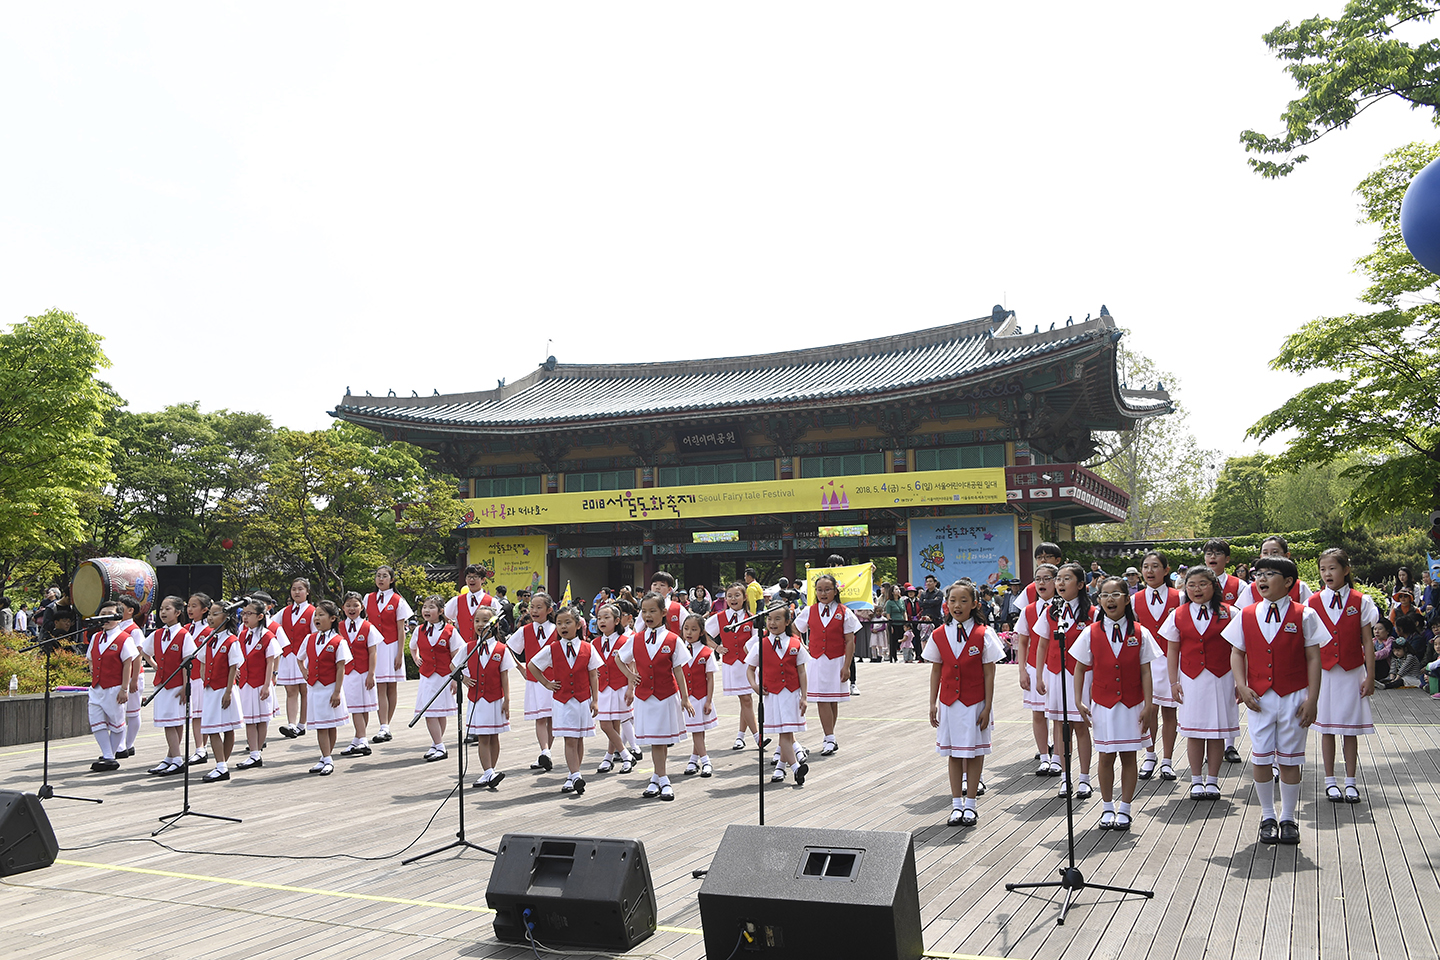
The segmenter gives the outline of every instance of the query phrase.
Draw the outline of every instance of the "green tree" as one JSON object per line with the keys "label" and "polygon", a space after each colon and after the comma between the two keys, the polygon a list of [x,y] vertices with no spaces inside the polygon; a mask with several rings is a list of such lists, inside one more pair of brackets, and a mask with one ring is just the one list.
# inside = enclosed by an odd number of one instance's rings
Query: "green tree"
{"label": "green tree", "polygon": [[1218,475],[1208,511],[1209,531],[1211,535],[1229,537],[1273,531],[1274,527],[1268,508],[1268,488],[1274,473],[1273,458],[1262,453],[1249,456],[1229,458]]}
{"label": "green tree", "polygon": [[1294,25],[1286,21],[1263,36],[1265,43],[1282,60],[1301,93],[1282,113],[1283,133],[1272,136],[1252,130],[1243,131],[1240,138],[1247,153],[1281,157],[1280,162],[1249,156],[1248,164],[1265,178],[1283,177],[1308,158],[1299,151],[1333,131],[1346,127],[1361,113],[1378,102],[1393,97],[1432,111],[1432,120],[1440,127],[1440,41],[1430,37],[1413,44],[1395,35],[1431,21],[1440,8],[1433,0],[1355,0],[1346,4],[1339,20],[1315,15]]}
{"label": "green tree", "polygon": [[1330,464],[1320,465],[1308,464],[1290,472],[1271,477],[1267,490],[1266,512],[1275,530],[1282,531],[1305,530],[1319,527],[1347,501],[1355,486],[1354,481],[1342,475],[1347,467],[1359,462],[1359,458],[1352,456]]}
{"label": "green tree", "polygon": [[1440,329],[1440,303],[1435,276],[1414,262],[1399,233],[1399,211],[1404,189],[1416,173],[1440,153],[1440,145],[1416,143],[1388,153],[1383,166],[1360,183],[1362,221],[1377,224],[1381,232],[1374,251],[1357,261],[1357,268],[1372,282],[1360,299],[1381,308],[1373,312],[1316,318],[1288,337],[1271,368],[1302,374],[1323,369],[1337,376],[1305,388],[1251,427],[1248,436],[1265,439],[1287,431],[1297,434],[1274,465],[1284,471],[1310,464],[1325,465],[1357,457],[1340,475],[1355,484],[1345,506],[1352,518],[1378,520],[1403,511],[1440,509]]}
{"label": "green tree", "polygon": [[79,545],[87,537],[85,514],[109,476],[110,441],[97,434],[113,397],[96,375],[109,365],[98,336],[71,314],[53,309],[0,333],[0,590],[22,563]]}

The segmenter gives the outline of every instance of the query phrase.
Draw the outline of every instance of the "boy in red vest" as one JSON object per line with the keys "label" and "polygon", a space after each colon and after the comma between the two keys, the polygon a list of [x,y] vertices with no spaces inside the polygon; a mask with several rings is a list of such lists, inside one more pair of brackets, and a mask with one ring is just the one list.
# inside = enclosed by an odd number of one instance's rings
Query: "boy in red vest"
{"label": "boy in red vest", "polygon": [[[141,709],[145,696],[143,655],[130,674],[126,706],[126,733],[122,747],[116,753],[117,760],[135,756],[135,745],[141,725]],[[134,627],[132,634],[138,649],[143,645],[144,633],[143,626],[137,626],[136,617],[140,616],[140,602],[132,595],[122,595],[118,600],[120,614],[122,618],[122,628]]]}
{"label": "boy in red vest", "polygon": [[597,672],[604,662],[599,654],[589,642],[579,638],[584,617],[576,607],[566,606],[559,609],[555,616],[555,633],[550,642],[526,662],[529,675],[552,693],[552,718],[554,734],[564,738],[568,777],[560,792],[583,795],[586,786],[581,771],[586,737],[594,737],[599,696]]}
{"label": "boy in red vest", "polygon": [[679,636],[683,619],[687,611],[683,605],[673,599],[671,594],[675,586],[675,577],[666,571],[658,571],[652,578],[650,592],[657,595],[660,599],[665,613],[665,626],[671,632]]}
{"label": "boy in red vest", "polygon": [[[1296,818],[1308,729],[1316,717],[1322,670],[1321,645],[1330,639],[1313,608],[1291,602],[1289,594],[1299,574],[1293,561],[1283,557],[1262,557],[1251,568],[1263,599],[1231,619],[1221,634],[1232,645],[1232,669],[1238,697],[1247,708],[1252,750],[1252,770],[1261,807],[1260,842],[1298,844],[1301,836]],[[1280,766],[1281,806],[1278,825],[1275,811],[1272,763]]]}
{"label": "boy in red vest", "polygon": [[133,623],[125,626],[116,602],[108,601],[100,607],[96,617],[101,620],[101,628],[90,635],[86,651],[92,675],[88,706],[91,731],[100,747],[101,757],[91,764],[92,772],[112,771],[118,769],[117,751],[123,747],[126,731],[126,706],[134,674],[139,670],[141,662],[135,637],[140,633]]}

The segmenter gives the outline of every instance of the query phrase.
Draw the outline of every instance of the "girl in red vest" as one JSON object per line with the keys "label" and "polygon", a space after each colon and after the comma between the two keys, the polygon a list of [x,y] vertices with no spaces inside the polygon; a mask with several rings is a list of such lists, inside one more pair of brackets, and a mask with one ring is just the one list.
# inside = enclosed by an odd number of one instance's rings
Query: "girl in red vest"
{"label": "girl in red vest", "polygon": [[[1242,607],[1237,605],[1239,598],[1249,585],[1246,581],[1237,576],[1226,573],[1226,566],[1230,563],[1231,551],[1227,540],[1214,538],[1206,542],[1203,548],[1204,564],[1216,574],[1218,595],[1221,603],[1235,608],[1237,616]],[[1241,758],[1235,746],[1235,736],[1225,738],[1225,747],[1224,758],[1226,762],[1240,762]]]}
{"label": "girl in red vest", "polygon": [[734,582],[727,587],[724,597],[725,608],[708,619],[705,626],[706,633],[715,641],[714,645],[721,655],[721,674],[723,695],[737,697],[739,702],[739,727],[733,749],[739,750],[745,747],[745,736],[748,730],[760,747],[750,686],[746,676],[745,659],[749,643],[756,631],[753,624],[746,622],[746,589],[744,583]]}
{"label": "girl in red vest", "polygon": [[632,717],[633,690],[625,673],[618,665],[619,649],[631,641],[631,637],[620,630],[621,614],[617,604],[608,603],[601,606],[595,613],[597,632],[594,644],[602,660],[598,673],[598,717],[601,729],[608,741],[608,750],[597,769],[597,773],[610,772],[618,760],[621,774],[630,772],[633,761],[623,739],[623,724]]}
{"label": "girl in red vest", "polygon": [[266,741],[269,723],[277,710],[272,691],[279,658],[284,650],[277,625],[267,625],[265,603],[254,599],[243,608],[239,642],[245,662],[241,672],[238,690],[242,717],[246,726],[248,757],[237,764],[237,769],[245,770],[263,766],[261,751]]}
{"label": "girl in red vest", "polygon": [[363,617],[364,601],[358,592],[350,591],[342,596],[343,617],[336,626],[352,657],[345,664],[345,674],[342,683],[344,697],[354,730],[352,741],[339,753],[341,757],[368,756],[373,752],[366,741],[369,712],[378,708],[377,685],[378,650],[381,640],[380,632]]}
{"label": "girl in red vest", "polygon": [[[555,605],[548,594],[540,590],[532,595],[529,604],[530,621],[514,632],[507,642],[513,654],[527,663],[543,649],[554,636],[555,628],[550,621]],[[544,685],[528,677],[528,668],[524,702],[525,720],[534,720],[536,737],[540,750],[537,760],[530,765],[530,769],[549,771],[554,767],[551,752],[554,737],[553,724],[553,696]]]}
{"label": "girl in red vest", "polygon": [[595,736],[594,720],[598,713],[598,670],[604,664],[601,656],[588,641],[580,638],[584,617],[576,607],[567,606],[559,609],[555,616],[555,631],[550,642],[527,662],[527,672],[552,694],[552,719],[554,732],[564,739],[568,776],[560,792],[582,795],[586,789],[581,771],[586,738]]}
{"label": "girl in red vest", "polygon": [[[1093,793],[1090,783],[1091,739],[1089,727],[1073,696],[1075,661],[1069,650],[1092,620],[1092,611],[1084,585],[1086,572],[1078,563],[1070,562],[1060,567],[1056,582],[1057,597],[1052,600],[1034,627],[1034,636],[1038,637],[1037,666],[1037,689],[1046,699],[1046,716],[1054,723],[1053,742],[1060,745],[1063,731],[1061,720],[1068,717],[1077,744],[1080,772],[1074,791],[1075,799],[1088,799]],[[1059,794],[1064,797],[1070,790],[1070,778],[1063,773]]]}
{"label": "girl in red vest", "polygon": [[404,645],[407,623],[414,614],[407,602],[394,587],[394,573],[389,566],[380,566],[375,573],[376,592],[366,595],[364,603],[365,619],[381,634],[375,650],[377,715],[380,729],[370,742],[375,743],[389,742],[392,738],[389,725],[398,705],[398,683],[405,680]]}
{"label": "girl in red vest", "polygon": [[[628,752],[632,763],[639,763],[643,758],[643,754],[636,739],[633,706],[634,688],[631,684],[625,697],[625,704],[630,713],[628,717],[620,723],[621,741]],[[632,598],[628,599],[623,595],[615,602],[620,614],[620,632],[632,640],[637,633],[636,626],[639,611],[638,605]],[[629,772],[629,768],[622,763],[621,773]]]}
{"label": "girl in red vest", "polygon": [[860,628],[858,617],[838,600],[839,588],[836,580],[831,574],[822,574],[815,580],[815,602],[800,611],[795,621],[795,630],[808,638],[810,664],[807,670],[807,698],[817,702],[817,712],[824,734],[823,755],[833,754],[838,748],[835,733],[839,704],[849,700],[850,662],[854,652],[855,636]]}
{"label": "girl in red vest", "polygon": [[1004,649],[993,629],[981,622],[977,610],[979,599],[974,584],[959,581],[948,588],[946,602],[950,618],[930,634],[921,657],[932,664],[930,683],[930,723],[936,730],[936,752],[946,757],[953,807],[947,824],[973,826],[978,822],[977,799],[985,755],[991,752],[994,663],[1004,658]]}
{"label": "girl in red vest", "polygon": [[700,615],[690,614],[683,620],[681,635],[689,650],[690,660],[686,667],[687,689],[690,695],[691,712],[685,728],[692,736],[692,753],[683,772],[687,775],[699,774],[708,779],[714,772],[705,745],[705,732],[718,728],[718,718],[714,706],[715,675],[720,671],[720,659],[712,648],[704,642],[705,632],[705,621]]}
{"label": "girl in red vest", "polygon": [[[760,734],[778,733],[780,759],[776,763],[771,782],[784,782],[787,765],[793,769],[797,786],[803,785],[808,774],[808,764],[797,753],[795,736],[806,729],[805,715],[807,708],[807,666],[810,656],[800,638],[792,633],[789,607],[778,607],[767,612],[765,633],[751,642],[746,657],[748,679],[754,692],[763,698],[761,713],[763,724]],[[759,669],[763,660],[763,691]]]}
{"label": "girl in red vest", "polygon": [[117,603],[108,601],[100,607],[101,629],[92,633],[87,644],[86,656],[91,667],[91,684],[88,697],[88,711],[91,730],[101,750],[101,756],[92,765],[91,770],[98,772],[118,769],[117,751],[123,747],[126,733],[125,706],[128,700],[131,674],[141,663],[138,645],[134,638],[142,633],[132,624],[124,624]]}
{"label": "girl in red vest", "polygon": [[472,636],[467,639],[467,665],[462,680],[467,689],[466,732],[476,740],[483,773],[473,786],[494,791],[505,777],[505,772],[496,770],[500,749],[500,735],[509,731],[510,672],[515,669],[515,661],[507,646],[495,635],[488,607],[481,607],[472,621]]}
{"label": "girl in red vest", "polygon": [[448,755],[444,740],[447,719],[456,715],[457,708],[454,687],[449,677],[465,658],[467,646],[444,617],[442,599],[432,595],[423,600],[421,614],[422,622],[411,637],[410,654],[419,667],[420,678],[415,709],[417,713],[423,710],[432,745],[423,757],[428,762],[442,760]]}
{"label": "girl in red vest", "polygon": [[235,692],[235,686],[244,663],[244,655],[234,631],[234,621],[221,603],[211,603],[208,621],[210,632],[205,651],[204,687],[202,711],[202,733],[209,736],[216,760],[215,768],[202,778],[206,782],[230,780],[228,761],[233,750],[236,730],[243,725],[239,699]]}
{"label": "girl in red vest", "polygon": [[287,723],[277,728],[287,738],[296,738],[306,733],[306,677],[298,661],[302,647],[312,631],[314,606],[309,602],[310,586],[308,578],[293,579],[290,591],[292,603],[282,609],[276,621],[280,628],[280,635],[284,645],[278,671],[277,682],[286,689],[286,707]]}
{"label": "girl in red vest", "polygon": [[1191,780],[1190,795],[1191,800],[1217,800],[1220,796],[1218,779],[1226,738],[1238,735],[1238,714],[1229,643],[1222,636],[1223,629],[1237,614],[1233,608],[1221,602],[1217,577],[1209,567],[1189,567],[1184,582],[1187,602],[1172,612],[1160,628],[1159,637],[1167,642],[1167,670],[1172,694],[1176,701],[1178,730],[1186,735]]}
{"label": "girl in red vest", "polygon": [[[1261,544],[1259,556],[1277,556],[1291,559],[1287,541],[1284,536],[1278,534],[1267,537]],[[1242,589],[1232,605],[1238,610],[1261,600],[1257,585],[1252,581]],[[1297,579],[1289,595],[1293,603],[1307,603],[1314,592],[1305,582]]]}
{"label": "girl in red vest", "polygon": [[197,658],[191,669],[191,687],[189,705],[195,751],[186,761],[186,766],[205,763],[208,756],[205,737],[202,732],[202,708],[204,696],[204,662],[208,646],[208,640],[213,630],[208,621],[212,599],[206,594],[197,592],[189,596],[186,606],[186,613],[189,620],[186,629],[197,648]]}
{"label": "girl in red vest", "polygon": [[670,801],[674,799],[674,792],[666,772],[666,763],[669,747],[679,742],[685,730],[681,711],[688,715],[692,713],[684,670],[689,661],[688,651],[678,635],[666,627],[668,605],[664,598],[654,593],[647,593],[641,600],[640,609],[645,629],[637,631],[631,642],[620,648],[619,662],[634,685],[635,736],[639,743],[650,747],[655,770],[642,796]]}
{"label": "girl in red vest", "polygon": [[[1284,557],[1260,557],[1251,568],[1263,598],[1230,620],[1221,635],[1232,645],[1232,667],[1238,696],[1249,711],[1247,720],[1252,749],[1252,771],[1261,808],[1260,841],[1267,844],[1299,844],[1301,835],[1295,815],[1298,804],[1308,728],[1315,719],[1322,672],[1320,646],[1330,638],[1317,613],[1306,605],[1293,603],[1288,596],[1298,575],[1294,562]],[[1278,824],[1275,811],[1272,763],[1280,766],[1281,806]]]}
{"label": "girl in red vest", "polygon": [[[1099,597],[1103,615],[1077,638],[1071,649],[1077,664],[1073,690],[1083,717],[1092,725],[1095,747],[1099,754],[1099,773],[1103,807],[1099,828],[1129,831],[1132,822],[1131,807],[1138,778],[1137,753],[1149,731],[1152,737],[1156,724],[1151,663],[1165,660],[1150,631],[1136,622],[1127,583],[1123,577],[1108,577],[1101,583]],[[1121,803],[1113,803],[1115,757],[1119,755],[1121,766]]]}
{"label": "girl in red vest", "polygon": [[[1163,624],[1180,605],[1182,599],[1179,591],[1169,586],[1169,563],[1158,551],[1148,551],[1142,559],[1141,574],[1144,585],[1132,595],[1133,619],[1156,640],[1162,655],[1151,662],[1153,702],[1159,709],[1163,753],[1159,759],[1159,775],[1162,780],[1177,780],[1172,761],[1177,731],[1177,702],[1173,695],[1169,677],[1168,662],[1159,632]],[[1138,773],[1139,779],[1148,780],[1154,775],[1157,764],[1154,737],[1147,737],[1146,754]]]}
{"label": "girl in red vest", "polygon": [[182,750],[183,725],[186,721],[187,699],[184,688],[184,671],[175,672],[185,658],[194,654],[196,647],[188,632],[181,623],[184,616],[184,603],[179,597],[170,596],[162,600],[157,613],[162,626],[145,639],[142,651],[144,658],[156,668],[155,683],[157,690],[152,700],[152,724],[164,731],[167,744],[167,756],[147,773],[157,775],[169,775],[183,770],[185,759]]}
{"label": "girl in red vest", "polygon": [[[1314,726],[1320,732],[1327,798],[1332,802],[1359,803],[1361,798],[1356,782],[1358,763],[1358,736],[1374,733],[1369,699],[1375,688],[1374,626],[1381,618],[1374,602],[1355,589],[1347,553],[1338,547],[1323,550],[1318,561],[1323,589],[1309,598],[1308,606],[1316,612],[1330,639],[1321,647],[1322,671],[1319,698]],[[1335,777],[1336,736],[1342,736],[1346,774],[1343,794]]]}
{"label": "girl in red vest", "polygon": [[1017,654],[1022,666],[1018,672],[1023,704],[1031,713],[1032,733],[1039,755],[1036,776],[1060,776],[1062,772],[1060,760],[1055,754],[1049,740],[1049,725],[1045,712],[1045,695],[1039,691],[1037,684],[1037,655],[1040,642],[1035,634],[1036,626],[1047,610],[1049,600],[1054,596],[1058,565],[1043,562],[1034,569],[1034,580],[1030,586],[1036,598],[1022,609],[1016,621],[1015,630],[1018,645]]}
{"label": "girl in red vest", "polygon": [[308,771],[328,777],[333,771],[333,754],[339,729],[349,717],[343,694],[344,666],[351,658],[350,649],[343,636],[335,629],[340,613],[333,601],[321,600],[313,609],[314,632],[305,640],[300,658],[307,680],[307,695],[310,725],[316,729],[320,760]]}

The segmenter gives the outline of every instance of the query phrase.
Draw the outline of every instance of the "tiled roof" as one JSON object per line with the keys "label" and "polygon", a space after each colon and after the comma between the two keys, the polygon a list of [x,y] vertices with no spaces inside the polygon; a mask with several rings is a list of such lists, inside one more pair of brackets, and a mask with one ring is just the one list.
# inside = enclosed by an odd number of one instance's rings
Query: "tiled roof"
{"label": "tiled roof", "polygon": [[[1044,332],[1020,334],[1010,314],[860,342],[746,357],[628,365],[584,364],[543,366],[518,382],[487,391],[416,398],[355,396],[347,394],[331,415],[359,423],[499,430],[658,416],[740,412],[753,409],[806,406],[825,401],[853,403],[931,393],[938,385],[981,377],[986,373],[1071,350],[1093,349],[1117,338],[1109,316]],[[1118,401],[1132,419],[1169,410],[1168,396],[1124,391]]]}

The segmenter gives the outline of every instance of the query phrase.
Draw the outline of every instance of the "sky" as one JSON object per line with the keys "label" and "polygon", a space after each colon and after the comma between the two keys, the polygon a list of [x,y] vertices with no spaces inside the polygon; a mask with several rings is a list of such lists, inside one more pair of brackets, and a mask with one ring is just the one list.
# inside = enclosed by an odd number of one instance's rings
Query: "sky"
{"label": "sky", "polygon": [[56,306],[105,336],[109,380],[136,412],[197,400],[204,409],[258,410],[291,429],[321,429],[344,394],[485,390],[529,373],[551,353],[561,362],[654,362],[786,350],[915,330],[1013,308],[1025,330],[1109,309],[1135,348],[1167,372],[1201,445],[1230,455],[1255,449],[1244,430],[1302,383],[1267,367],[1286,335],[1311,318],[1355,311],[1364,282],[1352,269],[1376,234],[1359,223],[1354,187],[1390,149],[1440,132],[1402,104],[1384,104],[1309,150],[1313,159],[1279,182],[1253,175],[1237,138],[1246,127],[1272,132],[1295,89],[1260,36],[1282,21],[1339,12],[1341,2],[1255,2],[1240,4],[727,3],[723,4],[7,4],[0,11],[0,185],[0,329]]}

